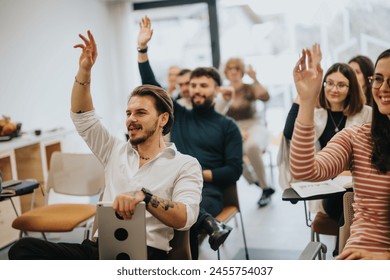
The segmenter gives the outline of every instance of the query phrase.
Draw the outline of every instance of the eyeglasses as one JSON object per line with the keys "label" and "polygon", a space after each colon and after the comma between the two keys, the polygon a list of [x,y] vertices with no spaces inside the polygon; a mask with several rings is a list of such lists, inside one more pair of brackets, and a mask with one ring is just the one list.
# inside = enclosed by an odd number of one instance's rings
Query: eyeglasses
{"label": "eyeglasses", "polygon": [[242,69],[240,67],[236,66],[231,66],[227,67],[227,70],[230,70],[228,71],[233,70],[239,71]]}
{"label": "eyeglasses", "polygon": [[337,90],[342,91],[350,87],[348,86],[350,85],[348,85],[344,83],[336,83],[332,81],[325,81],[323,85],[330,90],[334,88],[335,86]]}
{"label": "eyeglasses", "polygon": [[369,79],[370,83],[373,89],[378,89],[382,86],[385,81],[387,82],[388,87],[390,87],[390,79],[386,79],[386,80],[381,76],[377,75],[373,75],[375,76],[369,77]]}

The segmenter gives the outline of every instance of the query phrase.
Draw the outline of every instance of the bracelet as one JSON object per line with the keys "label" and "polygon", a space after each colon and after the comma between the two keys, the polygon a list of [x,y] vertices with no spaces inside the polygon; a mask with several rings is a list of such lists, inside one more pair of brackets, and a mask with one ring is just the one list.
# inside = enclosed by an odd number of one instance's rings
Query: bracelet
{"label": "bracelet", "polygon": [[142,49],[139,47],[137,49],[138,52],[141,53],[146,53],[148,49],[147,45],[146,47]]}
{"label": "bracelet", "polygon": [[90,84],[90,80],[86,82],[84,82],[84,83],[77,80],[76,75],[75,77],[75,82],[80,85],[85,86],[89,85]]}

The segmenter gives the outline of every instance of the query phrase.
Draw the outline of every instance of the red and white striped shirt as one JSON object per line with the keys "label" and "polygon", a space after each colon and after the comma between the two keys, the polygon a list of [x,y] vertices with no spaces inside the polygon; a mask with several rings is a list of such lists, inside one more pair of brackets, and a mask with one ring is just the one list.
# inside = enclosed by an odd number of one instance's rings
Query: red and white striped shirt
{"label": "red and white striped shirt", "polygon": [[333,178],[345,170],[350,170],[353,176],[354,188],[354,218],[351,226],[350,235],[345,248],[359,248],[368,250],[372,252],[382,252],[390,249],[390,171],[381,175],[371,163],[373,144],[371,134],[371,124],[367,124],[345,128],[333,137],[321,151],[315,153],[314,138],[314,126],[306,126],[296,122],[291,144],[290,157],[290,167],[292,175],[296,180],[315,181],[321,181]]}

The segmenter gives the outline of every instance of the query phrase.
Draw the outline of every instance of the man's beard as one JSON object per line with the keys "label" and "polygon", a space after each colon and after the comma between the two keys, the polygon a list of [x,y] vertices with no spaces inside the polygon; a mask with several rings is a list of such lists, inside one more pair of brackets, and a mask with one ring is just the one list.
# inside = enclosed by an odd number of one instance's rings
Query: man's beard
{"label": "man's beard", "polygon": [[193,98],[191,98],[191,101],[194,109],[205,110],[206,110],[214,106],[214,98],[208,97],[210,98],[205,98],[204,102],[201,104],[195,103],[193,100]]}
{"label": "man's beard", "polygon": [[130,138],[130,143],[133,145],[138,145],[143,143],[147,140],[156,132],[157,128],[157,121],[155,121],[155,122],[151,129],[146,129],[145,131],[146,135],[142,137],[136,139],[132,139],[131,136],[131,134],[129,134]]}

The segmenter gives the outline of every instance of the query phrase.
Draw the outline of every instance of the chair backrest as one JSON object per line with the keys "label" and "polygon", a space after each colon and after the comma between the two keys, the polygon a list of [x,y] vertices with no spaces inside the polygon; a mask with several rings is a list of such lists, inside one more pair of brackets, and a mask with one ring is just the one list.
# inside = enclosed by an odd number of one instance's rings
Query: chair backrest
{"label": "chair backrest", "polygon": [[224,187],[223,191],[224,207],[229,206],[234,206],[238,208],[240,211],[239,202],[237,189],[237,185],[238,184],[234,183]]}
{"label": "chair backrest", "polygon": [[46,190],[48,192],[52,189],[57,193],[76,196],[91,196],[96,195],[102,192],[105,186],[104,175],[104,168],[97,158],[92,154],[87,154],[65,153],[56,151],[52,154],[49,169]]}
{"label": "chair backrest", "polygon": [[339,251],[340,253],[343,249],[350,234],[350,225],[352,224],[352,220],[354,216],[354,213],[352,205],[354,201],[354,193],[352,192],[346,192],[343,197],[343,202],[344,220],[344,224],[341,228],[340,226],[339,239]]}
{"label": "chair backrest", "polygon": [[172,240],[170,241],[170,245],[172,248],[168,255],[168,259],[171,260],[192,260],[189,237],[189,230],[183,231],[174,230],[174,236]]}

